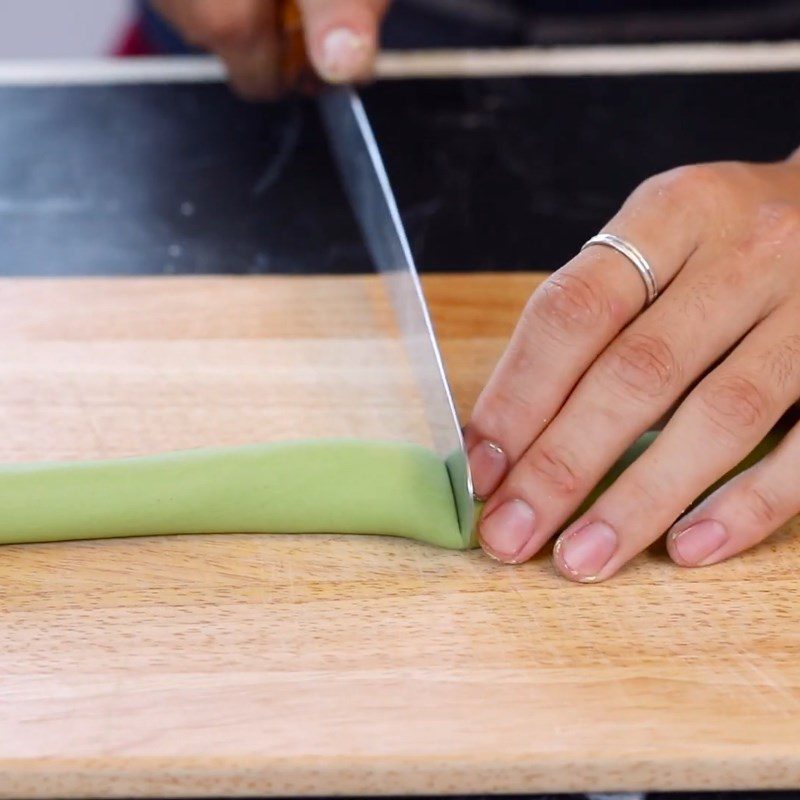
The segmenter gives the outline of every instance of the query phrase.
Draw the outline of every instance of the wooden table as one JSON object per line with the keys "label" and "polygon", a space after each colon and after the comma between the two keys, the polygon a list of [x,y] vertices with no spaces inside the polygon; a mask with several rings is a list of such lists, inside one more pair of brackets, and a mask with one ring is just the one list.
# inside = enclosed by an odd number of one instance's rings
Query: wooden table
{"label": "wooden table", "polygon": [[[657,546],[606,585],[576,586],[554,576],[547,554],[520,568],[503,568],[479,554],[442,552],[410,542],[375,538],[250,536],[185,537],[14,547],[0,549],[0,797],[376,794],[785,787],[800,786],[800,613],[797,600],[800,545],[787,529],[741,559],[701,571],[679,570]],[[366,399],[380,406],[366,421],[377,429],[397,414],[359,349],[365,345],[363,298],[379,308],[372,283],[359,278],[262,278],[0,281],[0,456],[4,460],[106,456],[290,434],[298,425],[336,434],[362,416],[342,404],[335,419],[316,417],[313,392],[324,391],[344,362],[360,366]],[[537,279],[536,275],[428,277],[426,285],[461,411],[466,415]],[[302,370],[302,354],[318,359],[319,376]],[[329,305],[327,318],[311,312],[309,299]]]}

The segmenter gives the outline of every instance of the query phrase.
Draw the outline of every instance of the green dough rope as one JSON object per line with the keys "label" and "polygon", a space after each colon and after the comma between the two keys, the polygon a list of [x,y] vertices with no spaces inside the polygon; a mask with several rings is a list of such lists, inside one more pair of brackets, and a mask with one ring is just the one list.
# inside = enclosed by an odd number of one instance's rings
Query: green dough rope
{"label": "green dough rope", "polygon": [[[125,460],[0,466],[0,544],[11,544],[172,534],[226,533],[327,533],[392,535],[455,550],[478,546],[475,532],[467,543],[461,535],[450,481],[445,463],[433,452],[415,444],[325,439],[223,449],[196,450]],[[611,470],[577,513],[581,513],[653,442],[656,433],[644,435]],[[777,444],[781,436],[773,432],[729,476],[755,463]]]}
{"label": "green dough rope", "polygon": [[0,544],[9,544],[170,534],[213,533],[311,533],[382,534],[404,537],[451,549],[463,549],[450,481],[443,461],[434,453],[420,446],[397,443],[325,439],[225,449],[192,451],[111,461],[0,466]]}

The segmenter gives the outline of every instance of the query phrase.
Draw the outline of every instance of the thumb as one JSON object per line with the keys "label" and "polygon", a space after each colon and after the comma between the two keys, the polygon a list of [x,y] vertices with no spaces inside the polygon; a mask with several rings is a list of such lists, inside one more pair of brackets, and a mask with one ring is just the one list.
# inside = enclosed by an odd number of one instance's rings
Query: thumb
{"label": "thumb", "polygon": [[323,79],[332,83],[344,83],[368,79],[372,74],[379,41],[379,29],[388,4],[388,0],[298,0],[303,15],[308,51],[313,66]]}

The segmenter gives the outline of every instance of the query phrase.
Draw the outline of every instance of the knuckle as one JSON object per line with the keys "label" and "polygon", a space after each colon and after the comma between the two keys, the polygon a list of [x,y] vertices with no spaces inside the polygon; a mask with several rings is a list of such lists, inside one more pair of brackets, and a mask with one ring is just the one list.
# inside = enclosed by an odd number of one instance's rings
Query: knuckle
{"label": "knuckle", "polygon": [[531,476],[546,483],[550,489],[561,495],[573,495],[583,483],[575,466],[575,460],[571,455],[559,448],[538,445],[534,447],[524,462]]}
{"label": "knuckle", "polygon": [[800,206],[789,203],[777,202],[767,202],[759,205],[755,213],[755,218],[753,226],[753,239],[757,244],[778,245],[800,238]]}
{"label": "knuckle", "polygon": [[504,385],[495,387],[481,395],[475,405],[473,416],[476,426],[484,436],[487,436],[491,439],[505,439],[503,435],[510,423],[519,418],[520,411],[529,408],[530,402],[522,394],[515,392]]}
{"label": "knuckle", "polygon": [[784,252],[790,247],[793,257],[800,247],[800,206],[782,202],[765,202],[752,209],[744,220],[739,236],[732,244],[732,252],[735,257],[729,260],[726,276],[728,282],[742,287],[752,285],[754,281],[762,281],[766,263],[781,274],[790,269],[794,275],[796,258],[784,258]]}
{"label": "knuckle", "polygon": [[699,398],[706,416],[715,428],[734,439],[749,438],[753,432],[765,424],[770,412],[770,403],[765,394],[754,381],[743,375],[730,375],[707,382],[701,389]]}
{"label": "knuckle", "polygon": [[786,337],[776,345],[766,358],[769,372],[779,389],[786,389],[796,384],[800,365],[800,334],[794,334]]}
{"label": "knuckle", "polygon": [[685,213],[687,209],[694,208],[708,201],[715,201],[725,189],[726,181],[722,168],[714,164],[696,164],[678,167],[656,175],[644,181],[637,190],[637,194],[643,194],[649,202],[657,202],[672,207]]}
{"label": "knuckle", "polygon": [[662,336],[642,333],[631,333],[622,335],[601,362],[605,361],[606,368],[612,380],[638,395],[649,398],[662,396],[674,387],[680,375],[680,367],[671,346]]}
{"label": "knuckle", "polygon": [[605,322],[607,314],[607,304],[599,287],[583,277],[570,272],[556,272],[545,282],[534,296],[529,306],[528,313],[536,318],[545,327],[560,337],[594,330]]}
{"label": "knuckle", "polygon": [[781,521],[781,504],[778,495],[766,485],[753,483],[744,489],[743,505],[755,525],[759,527],[768,529],[772,526],[777,526]]}

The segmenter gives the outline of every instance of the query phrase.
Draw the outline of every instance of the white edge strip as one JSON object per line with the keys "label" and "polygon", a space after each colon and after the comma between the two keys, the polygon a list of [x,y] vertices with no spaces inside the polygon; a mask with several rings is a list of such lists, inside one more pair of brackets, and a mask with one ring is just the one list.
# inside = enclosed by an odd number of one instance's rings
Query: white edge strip
{"label": "white edge strip", "polygon": [[420,78],[558,75],[605,75],[705,73],[791,71],[800,70],[800,41],[775,43],[730,43],[659,45],[528,48],[512,50],[387,52],[379,58],[378,74],[381,79]]}
{"label": "white edge strip", "polygon": [[[532,48],[501,50],[444,50],[384,52],[377,60],[378,79],[469,77],[665,74],[734,73],[788,71],[800,71],[800,40],[775,43],[740,43]],[[106,58],[83,60],[0,61],[0,86],[48,86],[159,83],[180,83],[213,82],[224,80],[226,71],[220,61],[212,57],[123,58]]]}
{"label": "white edge strip", "polygon": [[225,79],[225,71],[221,63],[216,58],[187,56],[183,57],[154,57],[47,60],[0,60],[0,86],[59,86],[82,85],[215,82]]}

